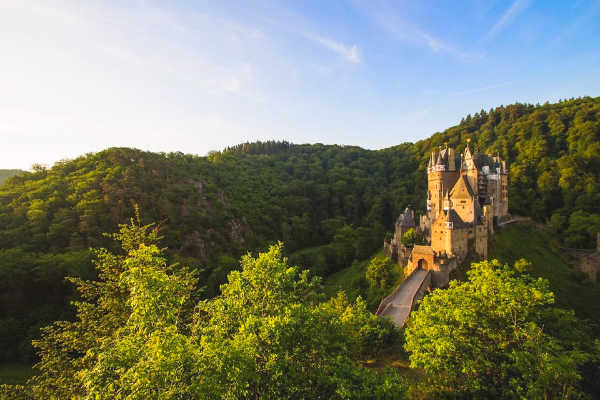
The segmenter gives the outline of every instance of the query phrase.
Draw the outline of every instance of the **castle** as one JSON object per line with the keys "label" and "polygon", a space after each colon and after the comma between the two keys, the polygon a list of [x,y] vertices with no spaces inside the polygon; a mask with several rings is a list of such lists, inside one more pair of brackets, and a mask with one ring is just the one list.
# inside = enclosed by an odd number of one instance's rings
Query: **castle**
{"label": "castle", "polygon": [[[500,221],[509,217],[508,210],[508,171],[505,163],[498,155],[494,156],[471,151],[468,144],[462,154],[457,155],[453,148],[447,147],[431,153],[427,168],[428,179],[427,210],[420,218],[418,228],[414,222],[414,214],[408,207],[398,219],[394,237],[383,244],[390,257],[402,264],[407,264],[406,275],[411,274],[415,269],[431,270],[431,286],[442,287],[448,284],[450,271],[472,254],[486,259],[488,252],[488,237],[494,233],[494,226]],[[414,228],[423,235],[427,244],[407,248],[401,242],[402,235],[410,228]]]}

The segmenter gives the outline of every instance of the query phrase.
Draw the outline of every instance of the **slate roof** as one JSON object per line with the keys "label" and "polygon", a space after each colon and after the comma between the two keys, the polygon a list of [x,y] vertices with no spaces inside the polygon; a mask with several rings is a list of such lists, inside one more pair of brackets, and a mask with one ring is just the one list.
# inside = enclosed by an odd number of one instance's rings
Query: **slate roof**
{"label": "slate roof", "polygon": [[443,211],[443,215],[441,216],[445,222],[452,222],[453,229],[461,229],[468,228],[472,226],[472,224],[464,222],[460,217],[457,212],[453,209],[449,209],[451,210],[447,210]]}
{"label": "slate roof", "polygon": [[439,154],[440,154],[440,158],[442,162],[447,163],[448,161],[448,157],[449,151],[448,153],[448,148],[444,148],[446,149],[441,150]]}
{"label": "slate roof", "polygon": [[412,210],[408,207],[404,210],[404,211],[398,218],[396,222],[397,227],[398,226],[409,227],[414,227],[415,225],[414,218],[414,214]]}
{"label": "slate roof", "polygon": [[428,168],[431,168],[437,165],[444,165],[449,168],[450,157],[454,156],[454,165],[463,169],[467,168],[465,164],[466,160],[472,160],[474,167],[480,170],[485,166],[488,166],[491,172],[495,173],[496,169],[499,168],[506,174],[506,167],[504,163],[498,156],[494,156],[476,151],[472,152],[470,148],[467,146],[461,155],[454,155],[455,154],[453,149],[449,147],[434,152],[433,150],[428,161]]}
{"label": "slate roof", "polygon": [[494,160],[495,158],[493,156],[481,153],[474,153],[473,160],[477,169],[481,170],[484,166],[488,166],[495,174],[496,168],[503,168],[500,162]]}

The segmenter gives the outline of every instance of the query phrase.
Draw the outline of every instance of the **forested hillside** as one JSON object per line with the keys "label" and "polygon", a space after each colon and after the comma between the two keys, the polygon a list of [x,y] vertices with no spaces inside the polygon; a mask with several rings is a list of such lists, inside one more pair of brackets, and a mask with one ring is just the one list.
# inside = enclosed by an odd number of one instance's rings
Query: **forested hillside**
{"label": "forested hillside", "polygon": [[349,264],[355,259],[364,259],[378,249],[386,231],[391,229],[395,218],[408,203],[419,210],[424,204],[426,193],[426,163],[429,151],[447,142],[461,151],[468,137],[479,151],[498,153],[507,160],[510,171],[509,190],[511,211],[551,223],[570,247],[592,246],[595,234],[600,228],[600,98],[583,98],[538,106],[517,104],[469,115],[460,124],[425,140],[376,151],[349,146],[325,145],[297,145],[284,142],[249,143],[201,157],[179,153],[159,154],[124,148],[110,149],[15,176],[0,185],[0,360],[31,358],[30,339],[37,336],[39,327],[59,318],[69,318],[73,314],[67,303],[73,292],[63,276],[93,277],[88,247],[113,246],[101,232],[110,232],[134,215],[134,204],[139,205],[143,222],[157,221],[170,261],[181,261],[202,271],[199,277],[206,298],[215,295],[227,272],[236,267],[239,254],[267,248],[268,244],[281,239],[292,259],[326,276]]}
{"label": "forested hillside", "polygon": [[1,184],[7,179],[23,171],[16,169],[0,169],[0,184]]}
{"label": "forested hillside", "polygon": [[269,143],[249,145],[202,157],[178,153],[158,154],[131,149],[115,148],[56,164],[50,169],[36,168],[33,172],[11,178],[0,189],[0,312],[2,316],[0,338],[3,359],[22,357],[40,326],[58,318],[69,318],[67,302],[72,287],[63,280],[64,275],[89,277],[93,270],[89,261],[89,247],[112,246],[102,232],[112,232],[118,224],[133,216],[134,204],[139,205],[144,222],[158,221],[163,239],[161,244],[169,248],[172,261],[182,261],[202,270],[201,283],[206,286],[205,295],[212,296],[244,251],[262,248],[277,240],[283,240],[289,253],[305,247],[334,242],[329,253],[332,271],[356,257],[366,257],[377,248],[398,210],[408,202],[419,205],[423,200],[423,180],[417,177],[417,163],[409,144],[390,153],[375,152],[353,147]]}

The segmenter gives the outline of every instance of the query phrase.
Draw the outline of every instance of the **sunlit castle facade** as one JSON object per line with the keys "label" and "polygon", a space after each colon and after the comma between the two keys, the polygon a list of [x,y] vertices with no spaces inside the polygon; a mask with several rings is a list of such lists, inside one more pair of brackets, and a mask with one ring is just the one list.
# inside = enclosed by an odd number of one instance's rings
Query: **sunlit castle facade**
{"label": "sunlit castle facade", "polygon": [[419,229],[426,238],[428,245],[414,246],[409,262],[408,274],[415,269],[420,268],[443,272],[442,274],[433,274],[433,280],[438,280],[437,286],[443,285],[447,279],[448,272],[459,262],[465,259],[472,252],[483,258],[487,257],[489,235],[493,234],[495,224],[508,217],[508,171],[505,162],[497,155],[482,154],[477,152],[472,153],[468,144],[462,154],[457,155],[453,148],[447,147],[431,153],[427,169],[428,178],[427,213],[420,218]]}

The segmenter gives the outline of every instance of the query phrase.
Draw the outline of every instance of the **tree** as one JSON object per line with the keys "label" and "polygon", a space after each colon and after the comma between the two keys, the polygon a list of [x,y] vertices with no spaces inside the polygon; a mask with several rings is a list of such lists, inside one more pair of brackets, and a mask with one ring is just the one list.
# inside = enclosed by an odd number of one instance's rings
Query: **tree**
{"label": "tree", "polygon": [[356,255],[356,251],[355,246],[357,238],[355,230],[350,225],[345,225],[337,231],[331,244],[336,253],[338,265],[344,267],[350,265]]}
{"label": "tree", "polygon": [[76,376],[83,384],[88,399],[157,399],[190,398],[195,392],[195,349],[189,337],[185,335],[185,307],[192,295],[196,281],[186,270],[169,271],[165,259],[160,256],[160,251],[156,245],[146,245],[142,243],[138,249],[130,251],[125,261],[125,268],[120,277],[119,284],[128,293],[127,304],[131,310],[127,321],[110,336],[104,339],[98,347],[87,351],[96,357],[92,365],[77,372]]}
{"label": "tree", "polygon": [[521,273],[530,272],[532,268],[532,263],[527,260],[523,258],[522,258],[514,262],[514,269]]}
{"label": "tree", "polygon": [[424,239],[422,235],[413,228],[409,228],[402,236],[401,239],[401,243],[406,247],[412,247],[416,244],[420,244],[423,243]]}
{"label": "tree", "polygon": [[386,290],[393,282],[393,272],[392,274],[393,263],[384,255],[380,255],[371,259],[365,273],[365,277],[370,287],[380,291]]}
{"label": "tree", "polygon": [[569,225],[565,235],[564,241],[567,246],[572,247],[594,247],[596,243],[596,236],[599,231],[600,233],[600,215],[587,213],[583,211],[579,210],[572,213],[569,217]]}
{"label": "tree", "polygon": [[[126,284],[126,277],[136,277],[135,270],[139,274],[141,265],[147,264],[147,257],[154,257],[157,251],[156,244],[159,239],[156,229],[152,229],[152,225],[141,226],[138,217],[137,222],[132,219],[129,225],[120,225],[120,232],[110,236],[121,244],[123,254],[116,254],[104,249],[94,250],[98,281],[88,281],[77,278],[71,278],[81,296],[81,300],[73,303],[77,312],[75,322],[59,321],[43,329],[42,338],[33,342],[38,351],[40,360],[36,367],[41,372],[30,381],[37,398],[69,398],[85,396],[91,383],[85,372],[95,367],[106,346],[114,340],[113,336],[124,329],[138,306],[135,292],[130,299],[131,284]],[[178,274],[184,273],[187,269],[181,269]],[[160,268],[168,269],[161,263]]]}
{"label": "tree", "polygon": [[473,398],[576,398],[581,367],[590,357],[592,346],[581,331],[573,313],[552,307],[554,297],[545,280],[520,273],[513,268],[494,260],[473,264],[468,274],[468,281],[463,283],[452,281],[449,289],[435,291],[424,299],[417,311],[412,314],[407,326],[405,349],[410,352],[411,366],[423,368],[435,382],[440,392],[454,392]]}
{"label": "tree", "polygon": [[320,279],[287,265],[286,259],[282,258],[280,243],[255,258],[248,255],[242,258],[242,271],[231,271],[227,283],[221,286],[222,295],[214,299],[199,302],[193,336],[199,347],[197,366],[199,383],[206,398],[307,398],[404,398],[404,389],[399,378],[393,373],[380,376],[356,365],[354,360],[374,346],[380,346],[391,331],[369,312],[360,298],[351,305],[343,295],[324,303],[318,301]]}

